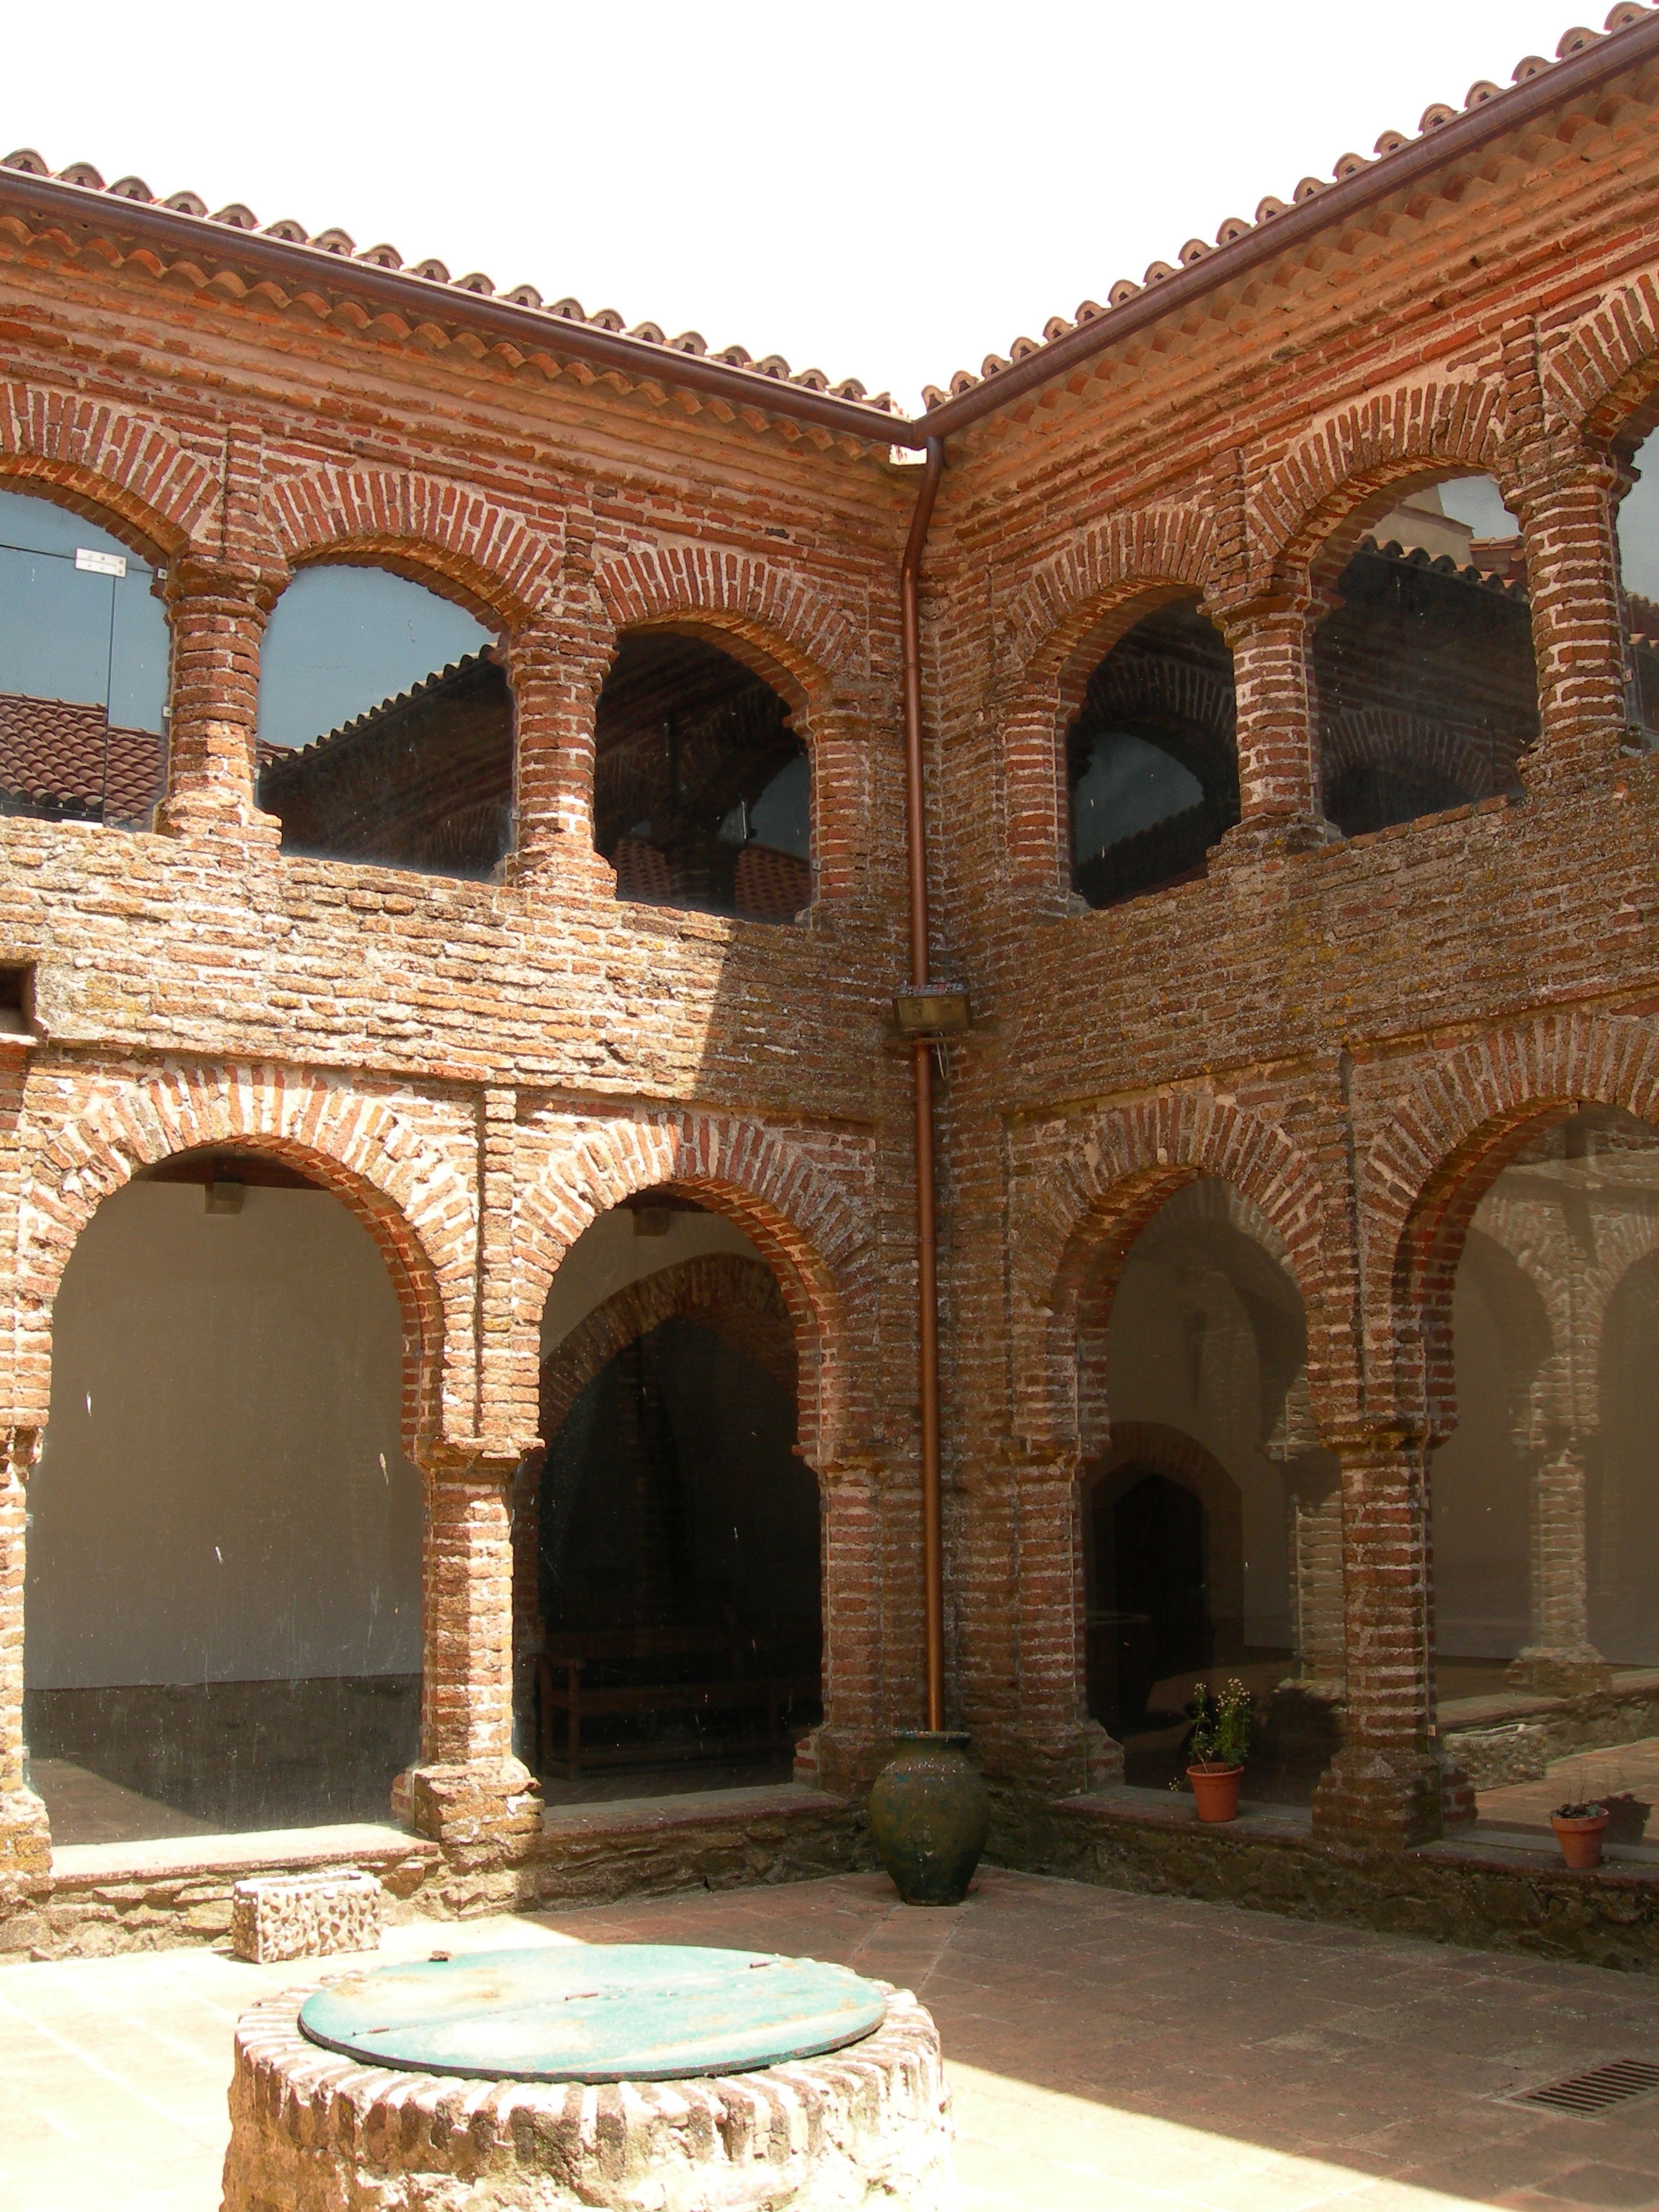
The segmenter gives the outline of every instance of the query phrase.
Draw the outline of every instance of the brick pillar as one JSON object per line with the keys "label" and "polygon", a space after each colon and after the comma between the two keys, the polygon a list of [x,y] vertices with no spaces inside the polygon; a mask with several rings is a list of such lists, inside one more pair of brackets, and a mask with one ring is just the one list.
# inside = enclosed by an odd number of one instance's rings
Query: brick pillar
{"label": "brick pillar", "polygon": [[1510,1680],[1540,1693],[1568,1695],[1611,1687],[1613,1669],[1590,1642],[1588,1618],[1587,1449],[1585,1438],[1575,1430],[1551,1435],[1534,1460],[1529,1492],[1532,1639],[1507,1669]]}
{"label": "brick pillar", "polygon": [[1233,655],[1241,818],[1223,847],[1255,852],[1265,843],[1285,850],[1302,849],[1330,841],[1336,834],[1322,815],[1311,666],[1311,633],[1326,605],[1305,587],[1285,592],[1216,614]]}
{"label": "brick pillar", "polygon": [[1327,1437],[1340,1464],[1344,1565],[1346,1709],[1346,1741],[1316,1789],[1312,1808],[1316,1834],[1334,1840],[1397,1847],[1431,1838],[1441,1832],[1441,1772],[1432,1751],[1434,1704],[1429,1579],[1426,1456],[1422,1440],[1398,1431],[1378,1430]]}
{"label": "brick pillar", "polygon": [[[1098,1722],[1087,1717],[1086,1651],[1079,1489],[1076,1458],[1070,1455],[1040,1462],[1016,1461],[1007,1476],[1006,1522],[1017,1580],[1007,1595],[1014,1613],[1017,1686],[1008,1740],[996,1746],[994,1764],[1044,1796],[1071,1795],[1121,1780],[1123,1753]],[[989,1501],[981,1496],[978,1508],[981,1517]]]}
{"label": "brick pillar", "polygon": [[26,1783],[26,1749],[23,1726],[24,1661],[24,1591],[27,1480],[38,1455],[41,1431],[31,1428],[0,1431],[0,1882],[8,1875],[49,1874],[52,1843],[45,1804]]}
{"label": "brick pillar", "polygon": [[280,825],[256,808],[253,766],[258,704],[259,647],[268,614],[258,578],[249,573],[211,570],[182,561],[168,576],[169,617],[173,633],[167,791],[158,814],[158,827],[177,835],[230,829],[276,843]]}
{"label": "brick pillar", "polygon": [[500,1864],[527,1856],[540,1834],[540,1796],[536,1779],[513,1751],[514,1582],[510,1498],[519,1458],[478,1455],[466,1460],[434,1455],[424,1464],[423,1668],[420,1762],[394,1790],[394,1807],[415,1829],[473,1863]]}
{"label": "brick pillar", "polygon": [[827,1464],[820,1470],[823,1721],[797,1748],[795,1779],[848,1795],[861,1795],[886,1759],[891,1746],[884,1707],[881,1599],[882,1489],[879,1463],[869,1457],[850,1455]]}
{"label": "brick pillar", "polygon": [[1625,652],[1612,494],[1623,479],[1612,459],[1581,448],[1564,458],[1553,453],[1527,470],[1512,502],[1519,507],[1522,526],[1539,691],[1540,741],[1522,764],[1522,782],[1532,790],[1557,775],[1581,775],[1612,766],[1626,738]]}
{"label": "brick pillar", "polygon": [[539,1510],[541,1482],[547,1456],[544,1447],[529,1451],[519,1463],[513,1480],[511,1502],[514,1702],[514,1752],[533,1772],[538,1770],[537,1712],[538,1664],[543,1639],[543,1624],[539,1608]]}
{"label": "brick pillar", "polygon": [[552,877],[559,884],[605,896],[614,891],[614,872],[593,848],[594,710],[606,663],[586,635],[546,622],[517,631],[508,640],[508,672],[514,702],[516,836],[506,872],[514,881],[531,874]]}

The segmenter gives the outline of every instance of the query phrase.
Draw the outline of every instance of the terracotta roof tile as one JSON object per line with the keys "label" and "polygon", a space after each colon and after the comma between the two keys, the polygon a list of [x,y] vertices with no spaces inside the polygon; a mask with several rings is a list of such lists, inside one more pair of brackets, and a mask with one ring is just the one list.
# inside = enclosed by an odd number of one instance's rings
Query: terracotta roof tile
{"label": "terracotta roof tile", "polygon": [[107,724],[105,708],[99,706],[0,693],[0,801],[58,816],[131,823],[145,817],[160,795],[164,769],[163,739],[151,732]]}

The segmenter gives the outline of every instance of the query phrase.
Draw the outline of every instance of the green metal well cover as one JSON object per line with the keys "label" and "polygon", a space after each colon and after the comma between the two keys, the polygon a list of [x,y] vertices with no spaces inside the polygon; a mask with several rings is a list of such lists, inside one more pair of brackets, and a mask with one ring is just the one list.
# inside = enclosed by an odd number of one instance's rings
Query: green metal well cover
{"label": "green metal well cover", "polygon": [[884,2019],[885,1998],[875,1985],[842,1967],[787,1956],[685,1946],[570,1946],[465,1954],[375,1969],[335,1981],[307,1997],[300,2013],[301,2029],[313,2042],[369,2064],[419,2072],[499,2080],[593,2082],[666,2080],[748,2070],[836,2050],[872,2033]]}

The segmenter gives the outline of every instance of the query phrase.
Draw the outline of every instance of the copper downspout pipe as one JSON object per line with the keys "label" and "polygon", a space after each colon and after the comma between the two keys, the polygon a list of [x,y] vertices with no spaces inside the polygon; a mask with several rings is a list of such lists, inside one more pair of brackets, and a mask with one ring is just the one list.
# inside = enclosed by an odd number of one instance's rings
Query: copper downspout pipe
{"label": "copper downspout pipe", "polygon": [[[945,1728],[944,1595],[933,1042],[924,1036],[912,1039],[917,1255],[917,1295],[926,1666],[926,1727],[934,1732]],[[930,981],[929,915],[918,585],[921,559],[944,465],[944,441],[930,437],[900,573],[906,813],[911,978],[913,988],[925,988]]]}

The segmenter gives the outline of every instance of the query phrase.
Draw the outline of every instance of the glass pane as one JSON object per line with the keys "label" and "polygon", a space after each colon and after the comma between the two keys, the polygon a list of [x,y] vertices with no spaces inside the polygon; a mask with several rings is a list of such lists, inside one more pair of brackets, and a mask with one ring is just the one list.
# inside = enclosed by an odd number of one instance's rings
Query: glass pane
{"label": "glass pane", "polygon": [[1358,836],[1520,788],[1516,762],[1538,734],[1535,678],[1522,539],[1494,483],[1477,477],[1419,489],[1379,519],[1337,580],[1335,604],[1316,630],[1313,655],[1325,814],[1346,836]]}
{"label": "glass pane", "polygon": [[1127,1782],[1163,1790],[1184,1774],[1196,1684],[1213,1692],[1236,1679],[1251,1693],[1255,1725],[1244,1789],[1256,1799],[1304,1802],[1337,1741],[1335,1716],[1342,1692],[1340,1502],[1335,1461],[1322,1447],[1310,1410],[1303,1303],[1271,1224],[1249,1200],[1218,1180],[1206,1177],[1170,1200],[1132,1247],[1113,1297],[1107,1352],[1111,1446],[1084,1474],[1090,1711],[1125,1745]]}
{"label": "glass pane", "polygon": [[617,872],[617,897],[775,921],[793,921],[811,903],[811,773],[805,750],[789,726],[789,708],[769,684],[739,661],[702,641],[665,632],[624,636],[598,702],[595,790],[596,842]]}
{"label": "glass pane", "polygon": [[1160,608],[1137,623],[1104,658],[1091,678],[1083,708],[1067,738],[1073,886],[1093,907],[1101,908],[1202,874],[1206,854],[1239,817],[1231,655],[1220,635],[1194,603]]}
{"label": "glass pane", "polygon": [[512,844],[513,704],[500,650],[475,618],[422,586],[374,568],[324,567],[301,571],[277,602],[262,647],[259,708],[259,804],[283,821],[283,849],[323,858],[377,863],[487,880]]}
{"label": "glass pane", "polygon": [[163,786],[170,635],[151,568],[106,532],[37,497],[0,491],[0,811],[43,818],[101,821],[125,828],[145,827]]}
{"label": "glass pane", "polygon": [[1634,461],[1638,479],[1619,506],[1618,536],[1626,633],[1628,711],[1632,725],[1644,737],[1650,747],[1659,741],[1659,434],[1651,434],[1637,450]]}
{"label": "glass pane", "polygon": [[1659,1690],[1659,1132],[1621,1112],[1596,1109],[1573,1115],[1533,1137],[1477,1206],[1455,1279],[1452,1328],[1458,1425],[1431,1462],[1439,1728],[1445,1747],[1472,1776],[1481,1818],[1546,1832],[1549,1810],[1568,1798],[1620,1794],[1641,1777],[1638,1739],[1651,1736],[1652,1699]]}

